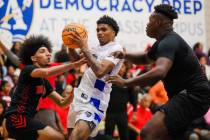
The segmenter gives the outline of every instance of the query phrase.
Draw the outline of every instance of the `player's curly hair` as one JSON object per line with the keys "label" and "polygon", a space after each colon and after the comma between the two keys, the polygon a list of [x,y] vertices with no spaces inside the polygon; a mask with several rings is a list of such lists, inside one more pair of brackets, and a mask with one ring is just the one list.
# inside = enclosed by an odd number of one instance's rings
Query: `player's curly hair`
{"label": "player's curly hair", "polygon": [[42,35],[36,35],[38,36],[32,35],[23,42],[22,47],[20,51],[20,59],[21,63],[26,64],[24,65],[29,65],[33,64],[32,59],[31,61],[31,56],[33,56],[39,48],[43,47],[43,46],[47,48],[49,51],[50,53],[52,47],[51,43],[48,38]]}
{"label": "player's curly hair", "polygon": [[105,15],[101,17],[97,22],[97,24],[107,24],[112,27],[115,32],[115,35],[116,37],[119,31],[119,27],[116,21],[117,20],[115,20],[111,17],[107,16],[109,15]]}
{"label": "player's curly hair", "polygon": [[155,12],[160,13],[171,19],[171,20],[179,18],[178,17],[178,15],[174,8],[170,5],[166,4],[162,4],[158,5],[154,7],[155,11]]}

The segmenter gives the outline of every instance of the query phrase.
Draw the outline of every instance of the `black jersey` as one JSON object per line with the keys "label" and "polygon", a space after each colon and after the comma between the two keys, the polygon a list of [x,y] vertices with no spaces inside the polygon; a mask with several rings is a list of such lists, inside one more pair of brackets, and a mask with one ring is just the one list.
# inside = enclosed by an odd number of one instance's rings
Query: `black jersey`
{"label": "black jersey", "polygon": [[35,65],[28,65],[21,71],[17,85],[13,91],[13,93],[11,93],[12,99],[10,106],[6,112],[5,114],[6,116],[12,113],[26,114],[27,115],[31,117],[32,117],[35,115],[37,107],[39,100],[42,96],[44,98],[48,95],[53,91],[53,89],[50,84],[46,79],[42,78],[35,78],[31,77],[31,72],[38,67],[34,66]]}
{"label": "black jersey", "polygon": [[154,60],[158,60],[156,59],[160,57],[165,57],[173,61],[173,63],[172,67],[169,71],[166,76],[163,80],[166,91],[167,90],[169,98],[183,90],[187,90],[191,93],[198,94],[198,96],[207,97],[207,94],[209,94],[209,87],[206,75],[205,74],[202,70],[198,60],[195,54],[189,45],[176,33],[172,31],[164,36],[160,41],[156,41],[151,49],[148,53],[148,57]]}

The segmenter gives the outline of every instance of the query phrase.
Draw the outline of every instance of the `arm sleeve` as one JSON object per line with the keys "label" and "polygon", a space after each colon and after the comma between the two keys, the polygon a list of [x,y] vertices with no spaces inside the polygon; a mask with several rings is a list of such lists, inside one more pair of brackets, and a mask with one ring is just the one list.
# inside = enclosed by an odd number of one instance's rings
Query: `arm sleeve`
{"label": "arm sleeve", "polygon": [[161,57],[165,57],[168,58],[173,61],[175,59],[175,55],[178,49],[178,45],[179,46],[176,40],[168,38],[160,42],[157,49],[156,56],[157,58]]}
{"label": "arm sleeve", "polygon": [[103,59],[108,60],[112,62],[116,65],[118,64],[119,61],[120,63],[120,59],[116,58],[111,54],[114,52],[119,51],[123,51],[123,49],[121,45],[117,44],[118,45],[112,46],[109,47],[113,47],[111,51],[110,51],[108,56]]}

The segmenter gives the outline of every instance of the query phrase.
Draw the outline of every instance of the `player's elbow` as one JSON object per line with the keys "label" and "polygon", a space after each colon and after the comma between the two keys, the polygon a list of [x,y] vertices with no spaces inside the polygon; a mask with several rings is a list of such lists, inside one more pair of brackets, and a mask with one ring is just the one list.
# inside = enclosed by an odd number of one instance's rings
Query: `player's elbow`
{"label": "player's elbow", "polygon": [[99,68],[92,71],[94,72],[94,73],[97,78],[102,78],[105,74],[106,73],[102,70],[104,69]]}
{"label": "player's elbow", "polygon": [[96,72],[95,74],[97,78],[102,78],[105,74],[101,72]]}
{"label": "player's elbow", "polygon": [[158,70],[157,68],[156,74],[159,80],[161,80],[165,78],[167,74],[167,73],[164,69],[160,68]]}
{"label": "player's elbow", "polygon": [[41,71],[41,73],[42,77],[46,77],[50,76],[50,73],[46,70],[45,70]]}

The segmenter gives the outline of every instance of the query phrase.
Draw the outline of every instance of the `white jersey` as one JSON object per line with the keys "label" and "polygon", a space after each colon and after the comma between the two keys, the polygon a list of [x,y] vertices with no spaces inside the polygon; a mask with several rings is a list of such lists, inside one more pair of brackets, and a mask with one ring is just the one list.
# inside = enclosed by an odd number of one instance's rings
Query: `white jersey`
{"label": "white jersey", "polygon": [[[103,77],[99,79],[96,76],[90,67],[86,70],[82,77],[81,82],[78,88],[81,91],[85,94],[89,96],[89,97],[86,98],[89,98],[93,97],[100,100],[101,101],[100,106],[100,110],[105,111],[106,111],[110,97],[111,88],[112,84],[110,82],[109,84],[105,82],[105,78],[110,75],[116,75],[119,71],[123,60],[117,59],[119,58],[114,58],[111,54],[112,52],[119,51],[123,51],[123,50],[122,46],[118,43],[114,42],[111,42],[103,46],[98,46],[90,49],[94,57],[95,56],[97,60],[97,61],[108,60],[114,63],[115,66],[112,71],[111,71]],[[83,97],[79,97],[77,98],[81,98]]]}
{"label": "white jersey", "polygon": [[74,97],[72,105],[71,103],[70,111],[68,115],[68,119],[67,126],[69,128],[74,128],[75,124],[78,120],[85,120],[89,122],[91,127],[95,129],[92,132],[91,136],[95,136],[97,132],[97,127],[100,122],[105,116],[106,111],[108,107],[108,105],[110,98],[111,86],[113,85],[110,83],[106,83],[105,81],[106,77],[110,76],[111,75],[116,75],[119,71],[123,60],[116,58],[114,58],[111,54],[112,52],[119,51],[123,51],[123,49],[121,45],[115,42],[111,42],[103,46],[98,46],[90,49],[93,55],[97,60],[97,61],[108,60],[112,62],[115,65],[112,71],[108,72],[105,76],[101,78],[97,78],[96,76],[90,67],[86,70],[82,77],[79,87],[74,89]]}

